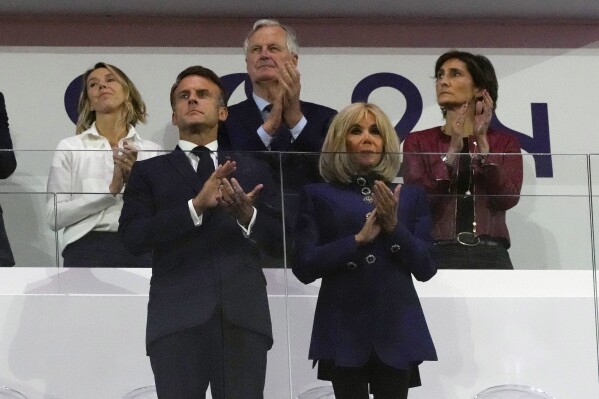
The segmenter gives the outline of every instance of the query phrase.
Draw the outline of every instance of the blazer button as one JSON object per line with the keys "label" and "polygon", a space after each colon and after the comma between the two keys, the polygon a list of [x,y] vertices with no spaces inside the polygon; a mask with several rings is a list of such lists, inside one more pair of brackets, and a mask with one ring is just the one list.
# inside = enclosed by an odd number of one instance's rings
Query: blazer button
{"label": "blazer button", "polygon": [[352,261],[348,262],[347,265],[348,269],[352,270],[356,269],[358,265],[356,265],[358,264]]}
{"label": "blazer button", "polygon": [[368,264],[372,264],[376,261],[376,257],[373,255],[371,254],[367,256],[366,257],[365,259]]}
{"label": "blazer button", "polygon": [[401,245],[395,244],[393,245],[392,245],[390,249],[392,253],[396,253],[400,251],[401,247],[399,246]]}

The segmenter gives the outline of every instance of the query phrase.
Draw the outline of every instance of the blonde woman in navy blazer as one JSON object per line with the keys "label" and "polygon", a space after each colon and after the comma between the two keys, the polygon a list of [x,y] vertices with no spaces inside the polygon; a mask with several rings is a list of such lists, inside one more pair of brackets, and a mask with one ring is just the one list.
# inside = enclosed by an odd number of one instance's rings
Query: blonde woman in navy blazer
{"label": "blonde woman in navy blazer", "polygon": [[422,361],[438,359],[412,279],[427,281],[436,274],[436,268],[431,258],[431,217],[425,191],[420,186],[391,184],[400,166],[398,138],[388,118],[375,104],[355,103],[342,110],[333,120],[326,137],[319,162],[320,172],[326,183],[308,184],[302,191],[296,233],[294,274],[305,284],[322,279],[315,315],[309,354],[309,358],[318,363],[318,378],[332,381],[337,399],[367,399],[370,391],[376,399],[407,398],[409,387],[420,385],[418,366]]}

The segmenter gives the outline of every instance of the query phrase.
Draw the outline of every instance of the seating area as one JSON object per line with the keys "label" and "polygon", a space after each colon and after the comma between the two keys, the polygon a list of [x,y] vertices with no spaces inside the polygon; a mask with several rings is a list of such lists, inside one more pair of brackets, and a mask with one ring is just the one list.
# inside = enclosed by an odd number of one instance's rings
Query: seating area
{"label": "seating area", "polygon": [[27,397],[15,390],[8,387],[2,386],[0,386],[0,399],[27,399]]}
{"label": "seating area", "polygon": [[152,385],[150,386],[135,389],[129,392],[123,396],[123,399],[157,399],[156,388]]}
{"label": "seating area", "polygon": [[473,399],[557,399],[557,398],[545,392],[540,389],[524,385],[514,385],[508,384],[488,388],[476,395]]}

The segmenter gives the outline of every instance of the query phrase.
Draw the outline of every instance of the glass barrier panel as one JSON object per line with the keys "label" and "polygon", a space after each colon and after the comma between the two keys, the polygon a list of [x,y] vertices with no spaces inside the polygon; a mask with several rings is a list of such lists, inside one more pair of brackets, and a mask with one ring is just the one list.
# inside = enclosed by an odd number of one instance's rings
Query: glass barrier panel
{"label": "glass barrier panel", "polygon": [[[165,308],[150,310],[150,320],[166,320],[181,310],[212,303],[218,313],[194,312],[193,317],[217,317],[218,331],[232,344],[226,348],[240,349],[239,335],[231,335],[229,323],[255,333],[252,339],[270,345],[270,330],[274,344],[267,354],[264,398],[295,397],[330,384],[318,379],[308,355],[318,297],[324,281],[299,271],[303,284],[294,273],[297,259],[308,257],[316,268],[326,267],[328,259],[336,259],[345,247],[330,247],[311,258],[312,242],[319,244],[349,225],[348,243],[368,219],[352,224],[341,217],[339,211],[373,208],[361,186],[357,186],[359,206],[342,197],[327,205],[325,200],[332,185],[321,185],[305,198],[300,195],[307,184],[320,181],[318,165],[321,154],[293,153],[219,153],[219,163],[229,158],[237,163],[236,177],[246,194],[260,183],[265,185],[255,197],[258,214],[248,238],[225,203],[204,213],[203,227],[196,228],[189,219],[185,231],[192,231],[188,244],[179,242],[178,233],[151,223],[132,229],[125,247],[142,254],[154,248],[155,276],[149,267],[65,268],[62,256],[67,244],[81,240],[64,227],[84,223],[99,215],[95,225],[112,232],[121,215],[122,195],[112,196],[109,189],[111,176],[93,175],[83,184],[47,188],[49,175],[66,176],[55,151],[17,151],[18,170],[0,183],[0,198],[7,235],[17,265],[50,269],[37,277],[29,275],[25,290],[27,306],[5,309],[9,319],[25,314],[25,323],[14,332],[20,335],[18,347],[23,349],[35,338],[22,329],[43,328],[57,336],[91,330],[87,315],[94,314],[108,324],[75,343],[72,350],[81,350],[92,340],[104,340],[119,353],[129,353],[139,373],[135,375],[141,387],[154,380],[143,348],[150,277],[154,293],[167,295]],[[440,361],[420,365],[423,387],[410,392],[410,397],[470,397],[492,384],[500,376],[506,382],[521,383],[538,382],[539,387],[555,395],[583,397],[597,390],[597,333],[593,267],[597,213],[590,203],[597,203],[599,159],[592,155],[522,155],[522,185],[519,195],[474,192],[473,196],[488,204],[511,202],[505,219],[511,245],[508,251],[514,270],[440,270],[430,281],[414,283]],[[200,191],[192,169],[169,174],[172,165],[163,164],[150,168],[141,168],[127,186],[138,200],[128,215],[127,229],[142,220],[146,211],[152,217],[165,209],[164,227],[179,217],[191,216],[187,201]],[[193,256],[207,256],[207,269],[173,268]],[[112,166],[110,151],[85,154],[92,164],[103,162],[109,170]],[[357,288],[346,295],[354,301],[351,312],[358,312],[364,298]],[[429,200],[458,201],[455,193],[429,195]],[[60,314],[67,307],[73,311],[53,323],[39,314]],[[167,293],[175,277],[181,280],[175,302]],[[127,328],[119,337],[136,344],[125,348],[113,332],[119,325]],[[368,250],[361,249],[365,264],[356,269],[377,265],[380,256],[367,263]],[[405,168],[392,181],[406,183]],[[62,206],[72,200],[85,204],[81,208]],[[226,390],[232,380],[227,373],[221,383]],[[59,155],[59,159],[78,157],[73,153]],[[139,198],[156,198],[151,206]],[[50,300],[37,295],[64,295]],[[90,212],[79,219],[78,208]],[[201,230],[214,225],[203,239]],[[364,331],[378,331],[375,322]],[[11,270],[4,270],[8,285]],[[551,177],[547,177],[547,165],[551,165]],[[101,352],[94,354],[102,364]],[[343,264],[351,271],[348,258]],[[320,206],[320,214],[310,214]],[[315,233],[315,225],[325,229]],[[485,228],[481,221],[476,230]],[[111,202],[107,208],[96,207]],[[192,297],[198,301],[185,304]]]}
{"label": "glass barrier panel", "polygon": [[[507,211],[507,221],[512,245],[509,251],[515,269],[544,270],[592,270],[592,244],[590,238],[590,213],[587,162],[587,155],[568,155],[562,154],[540,155],[523,154],[524,176],[520,201],[511,209]],[[552,165],[552,177],[537,177],[538,164]]]}
{"label": "glass barrier panel", "polygon": [[[588,194],[588,175],[586,171],[587,156],[583,155],[564,155],[560,154],[544,155],[523,154],[524,178],[520,200],[517,205],[507,212],[507,220],[512,244],[510,252],[515,269],[548,270],[590,270],[592,251],[590,239],[590,230]],[[537,177],[538,165],[552,165],[552,177]]]}
{"label": "glass barrier panel", "polygon": [[46,203],[54,201],[46,196],[46,185],[48,168],[52,155],[52,151],[14,151],[17,167],[11,175],[0,181],[0,202],[2,207],[6,236],[13,254],[16,267],[56,267],[57,254],[56,239],[56,234],[48,228],[46,221]]}
{"label": "glass barrier panel", "polygon": [[40,209],[44,211],[46,204],[46,194],[30,192],[5,192],[0,192],[0,203],[2,207],[3,226],[0,226],[0,266],[29,267],[57,267],[57,259],[56,234],[50,230],[44,220],[40,220],[41,215]]}
{"label": "glass barrier panel", "polygon": [[[591,201],[592,211],[591,215],[593,224],[592,228],[593,250],[593,276],[595,303],[595,312],[597,345],[595,351],[599,364],[599,292],[597,276],[597,265],[599,253],[599,154],[589,154],[589,162],[590,184],[592,195],[590,199]],[[597,371],[598,381],[599,379],[599,366]]]}
{"label": "glass barrier panel", "polygon": [[597,268],[597,260],[599,245],[599,172],[599,154],[589,154],[589,172],[590,176],[589,183],[592,194],[590,201],[592,206],[592,210],[591,217],[592,215],[593,228],[592,233],[594,254],[593,261],[593,269],[596,274]]}

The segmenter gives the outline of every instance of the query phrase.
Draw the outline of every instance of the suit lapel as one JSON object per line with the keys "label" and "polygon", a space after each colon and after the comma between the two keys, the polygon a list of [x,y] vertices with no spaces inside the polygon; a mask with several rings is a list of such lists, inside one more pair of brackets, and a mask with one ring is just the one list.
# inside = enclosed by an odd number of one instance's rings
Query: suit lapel
{"label": "suit lapel", "polygon": [[255,148],[261,151],[266,151],[268,150],[256,132],[259,127],[264,123],[261,113],[253,98],[248,98],[247,101],[240,103],[240,119],[244,126],[246,132],[250,133],[246,139],[246,141],[252,142],[247,148]]}
{"label": "suit lapel", "polygon": [[196,193],[200,191],[203,185],[195,171],[194,171],[189,159],[178,145],[171,153],[167,155],[169,161],[173,166],[183,177],[193,189]]}
{"label": "suit lapel", "polygon": [[262,115],[258,107],[253,98],[248,98],[247,102],[244,101],[242,111],[243,109],[244,118],[242,119],[246,125],[246,127],[250,129],[255,131],[258,127],[262,125],[263,123]]}

